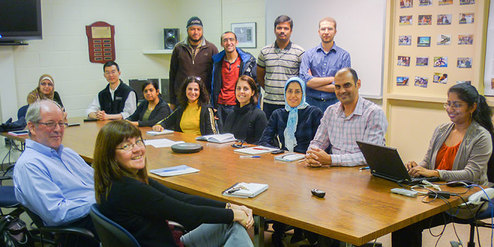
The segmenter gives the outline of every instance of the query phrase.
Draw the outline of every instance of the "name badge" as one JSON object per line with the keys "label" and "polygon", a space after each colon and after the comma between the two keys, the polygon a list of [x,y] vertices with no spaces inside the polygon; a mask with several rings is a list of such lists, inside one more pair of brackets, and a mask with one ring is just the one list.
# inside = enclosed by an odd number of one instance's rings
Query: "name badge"
{"label": "name badge", "polygon": [[122,100],[122,97],[117,97],[119,96],[115,97],[115,100]]}

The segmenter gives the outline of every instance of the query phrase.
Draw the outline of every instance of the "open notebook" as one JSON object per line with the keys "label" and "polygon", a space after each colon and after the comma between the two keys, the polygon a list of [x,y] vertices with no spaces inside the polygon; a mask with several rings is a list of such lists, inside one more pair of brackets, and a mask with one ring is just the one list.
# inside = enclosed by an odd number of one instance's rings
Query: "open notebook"
{"label": "open notebook", "polygon": [[200,136],[195,139],[201,141],[206,141],[216,143],[221,143],[232,142],[236,141],[236,140],[233,134],[229,133],[224,133],[226,134],[216,134]]}

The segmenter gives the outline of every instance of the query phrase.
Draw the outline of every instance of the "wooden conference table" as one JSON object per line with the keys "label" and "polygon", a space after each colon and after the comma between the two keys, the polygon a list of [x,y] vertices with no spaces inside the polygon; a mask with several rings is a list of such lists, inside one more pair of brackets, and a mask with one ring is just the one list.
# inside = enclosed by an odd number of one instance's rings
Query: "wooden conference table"
{"label": "wooden conference table", "polygon": [[[412,198],[390,193],[390,189],[399,186],[395,183],[371,176],[369,170],[361,170],[355,167],[307,168],[296,162],[289,162],[274,161],[274,154],[264,154],[259,158],[239,159],[240,154],[234,153],[230,143],[222,144],[199,142],[205,149],[196,154],[181,154],[173,153],[170,148],[155,148],[147,145],[148,170],[184,164],[199,169],[201,172],[173,177],[161,177],[151,174],[149,176],[172,188],[187,193],[223,201],[246,205],[258,215],[333,238],[358,246],[431,216],[447,210],[450,206],[440,199],[428,204],[421,202],[422,197]],[[70,127],[65,130],[63,144],[73,149],[89,162],[92,160],[94,145],[98,131],[106,122],[94,122],[84,123],[80,126]],[[247,199],[222,196],[222,191],[238,182],[248,182],[265,183],[269,185],[269,189],[254,198]],[[152,137],[145,133],[151,128],[141,128],[144,139],[164,138],[189,142],[195,142],[195,136],[179,133]],[[312,196],[310,190],[316,188],[326,191],[326,197],[322,199]],[[461,202],[460,198],[454,197],[449,200],[453,206]],[[465,188],[445,188],[449,191],[462,192]]]}

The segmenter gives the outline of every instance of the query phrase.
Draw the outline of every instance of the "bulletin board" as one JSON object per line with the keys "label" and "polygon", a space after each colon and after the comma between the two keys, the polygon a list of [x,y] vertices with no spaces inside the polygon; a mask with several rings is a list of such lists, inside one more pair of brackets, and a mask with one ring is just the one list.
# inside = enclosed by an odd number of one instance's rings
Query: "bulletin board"
{"label": "bulletin board", "polygon": [[487,6],[488,0],[398,0],[391,2],[391,24],[388,90],[388,94],[401,95],[419,95],[423,97],[446,97],[447,90],[456,83],[469,83],[478,88],[483,77],[484,55],[484,46],[483,40],[485,40],[484,28],[486,24]]}

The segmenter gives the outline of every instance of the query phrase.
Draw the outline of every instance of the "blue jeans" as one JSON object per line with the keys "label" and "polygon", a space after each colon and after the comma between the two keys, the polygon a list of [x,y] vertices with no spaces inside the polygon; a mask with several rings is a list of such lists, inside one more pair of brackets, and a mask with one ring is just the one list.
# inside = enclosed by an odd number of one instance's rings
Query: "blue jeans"
{"label": "blue jeans", "polygon": [[328,107],[338,102],[338,99],[336,98],[325,100],[323,100],[315,98],[308,96],[307,98],[306,96],[306,101],[309,105],[314,106],[315,106],[321,109],[323,113],[324,113],[327,108]]}
{"label": "blue jeans", "polygon": [[219,246],[230,247],[242,247],[244,246],[249,247],[253,247],[253,244],[245,228],[237,223],[236,222],[229,224],[202,224],[195,229],[182,236],[181,239],[185,246],[190,247],[201,246],[210,247],[208,246],[215,247]]}

